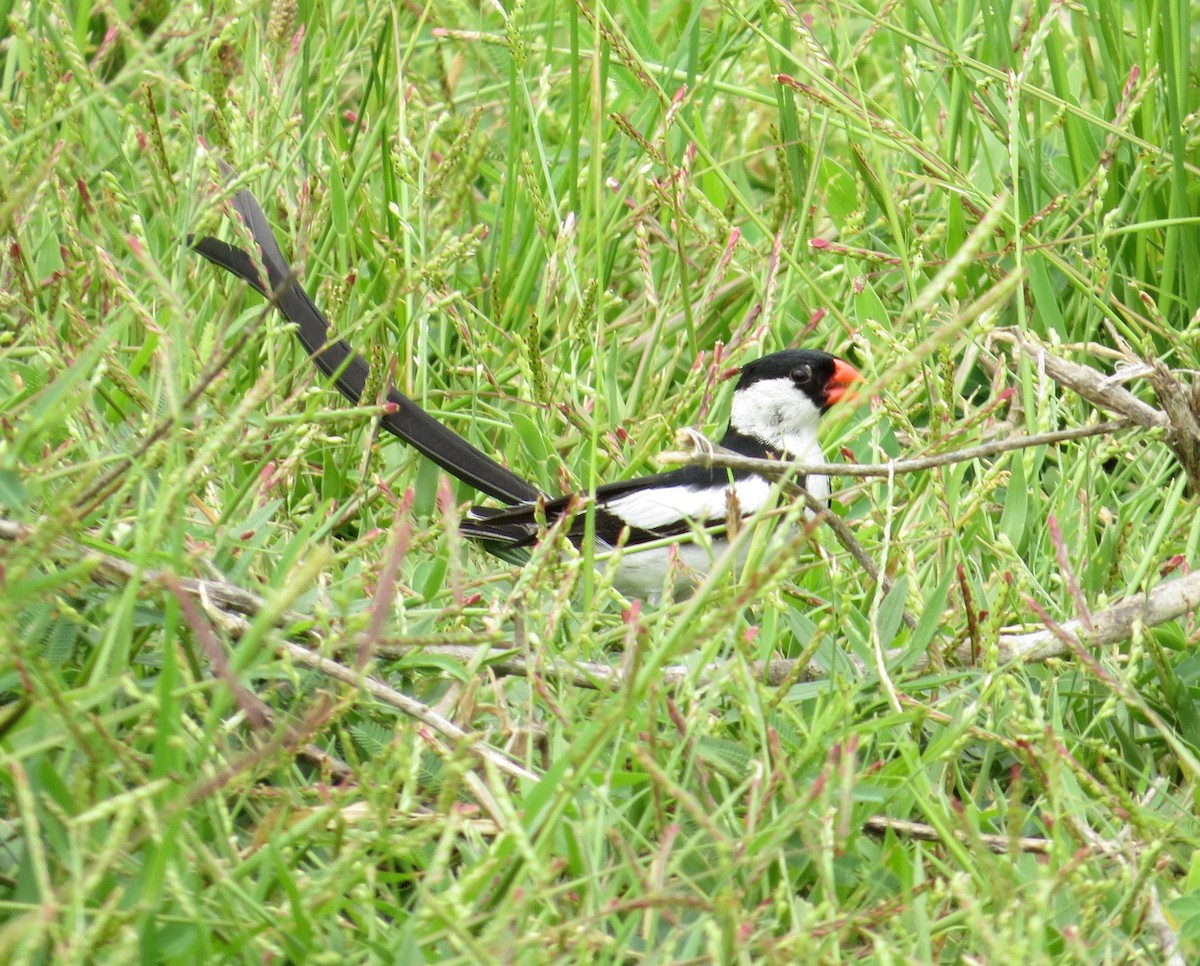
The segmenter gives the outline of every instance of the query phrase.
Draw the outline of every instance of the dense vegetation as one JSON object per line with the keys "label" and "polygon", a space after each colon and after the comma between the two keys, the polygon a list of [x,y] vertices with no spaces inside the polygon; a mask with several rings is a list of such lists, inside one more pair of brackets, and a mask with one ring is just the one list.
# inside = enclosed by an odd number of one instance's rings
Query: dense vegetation
{"label": "dense vegetation", "polygon": [[[840,478],[834,503],[868,565],[827,527],[753,526],[750,560],[668,607],[623,602],[591,561],[549,544],[519,568],[464,545],[454,521],[474,495],[377,430],[378,406],[346,407],[264,301],[187,250],[190,232],[243,240],[213,156],[226,159],[261,200],[305,285],[345,337],[446,423],[551,493],[650,471],[683,426],[718,432],[729,407],[726,371],[764,352],[800,344],[842,353],[870,378],[869,393],[827,426],[827,452],[841,462],[877,463],[1092,425],[1111,418],[1039,353],[1156,408],[1200,366],[1200,105],[1195,9],[1185,0],[958,2],[502,4],[2,2],[0,252],[0,801],[0,950],[9,962],[749,961],[1146,962],[1200,957],[1200,723],[1194,619],[1140,623],[1087,645],[1112,603],[1185,578],[1200,554],[1185,430],[1131,426],[873,479]],[[1040,652],[1018,656],[1010,633],[1073,622]]]}

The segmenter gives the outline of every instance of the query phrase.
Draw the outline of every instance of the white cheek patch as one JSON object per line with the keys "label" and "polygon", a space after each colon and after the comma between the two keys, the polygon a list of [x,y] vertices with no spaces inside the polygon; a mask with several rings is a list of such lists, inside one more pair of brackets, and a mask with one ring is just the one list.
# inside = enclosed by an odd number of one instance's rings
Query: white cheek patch
{"label": "white cheek patch", "polygon": [[632,527],[651,530],[675,524],[688,518],[699,523],[726,517],[730,490],[734,490],[741,513],[754,513],[766,503],[770,492],[770,484],[762,477],[748,477],[737,481],[732,487],[708,488],[695,488],[680,486],[631,492],[607,502],[604,507]]}
{"label": "white cheek patch", "polygon": [[815,441],[820,411],[810,398],[795,387],[788,378],[762,380],[735,392],[731,410],[730,424],[741,433],[753,436],[778,446],[787,437],[798,437]]}

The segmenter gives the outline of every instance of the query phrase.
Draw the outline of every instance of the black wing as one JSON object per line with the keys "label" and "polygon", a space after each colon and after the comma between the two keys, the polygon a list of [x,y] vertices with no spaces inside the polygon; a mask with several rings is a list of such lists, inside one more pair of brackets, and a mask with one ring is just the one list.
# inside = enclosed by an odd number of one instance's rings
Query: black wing
{"label": "black wing", "polygon": [[[601,485],[595,491],[595,520],[596,536],[614,546],[623,532],[627,530],[626,545],[630,546],[688,533],[697,525],[708,528],[724,526],[725,518],[703,520],[684,518],[662,527],[642,528],[630,526],[617,514],[607,509],[608,503],[642,489],[677,487],[698,490],[728,487],[732,482],[753,475],[747,471],[695,465],[657,474]],[[528,546],[535,542],[539,533],[539,516],[551,526],[564,515],[582,506],[583,496],[578,494],[540,502],[532,502],[503,509],[476,507],[461,525],[463,534],[484,542],[494,553],[497,546]],[[786,459],[785,454],[760,440],[730,428],[721,439],[721,447],[754,459]],[[568,537],[576,541],[584,536],[585,518],[581,515],[570,522]],[[805,480],[802,476],[797,482],[803,487]]]}
{"label": "black wing", "polygon": [[[725,518],[703,520],[684,518],[665,526],[650,528],[633,527],[606,506],[612,501],[640,490],[681,486],[696,490],[727,487],[732,480],[749,474],[699,466],[689,466],[677,470],[600,485],[595,492],[595,531],[598,538],[613,546],[626,530],[625,546],[630,546],[688,533],[696,526],[711,527],[725,525]],[[489,543],[528,546],[538,540],[540,516],[551,526],[564,515],[583,508],[583,495],[575,495],[502,509],[476,507],[461,525],[462,532],[469,537]],[[581,512],[570,524],[566,535],[576,542],[584,536],[585,518]]]}

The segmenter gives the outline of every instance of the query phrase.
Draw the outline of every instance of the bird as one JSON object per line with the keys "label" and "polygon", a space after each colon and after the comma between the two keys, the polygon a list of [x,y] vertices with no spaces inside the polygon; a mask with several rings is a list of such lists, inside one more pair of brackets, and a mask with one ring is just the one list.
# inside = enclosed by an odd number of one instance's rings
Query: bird
{"label": "bird", "polygon": [[[627,596],[652,599],[693,586],[723,552],[731,507],[744,519],[771,505],[776,489],[770,480],[756,472],[695,464],[671,471],[600,485],[594,490],[594,536],[603,551],[621,545],[626,549],[613,585]],[[850,393],[863,376],[849,363],[824,351],[790,348],[758,358],[741,368],[733,393],[729,423],[718,445],[745,458],[824,463],[818,436],[819,418]],[[461,532],[494,551],[530,546],[538,540],[544,526],[573,513],[565,536],[578,545],[587,535],[579,494],[502,508],[474,507],[460,526]],[[794,480],[820,503],[829,500],[829,478],[815,475]],[[714,532],[710,547],[684,542],[673,551],[661,541],[690,534],[698,527]],[[664,578],[674,552],[682,564],[674,582],[664,588]]]}
{"label": "bird", "polygon": [[[600,485],[589,495],[594,505],[594,537],[598,553],[624,548],[613,586],[626,596],[652,601],[693,588],[722,552],[731,511],[745,518],[770,505],[777,491],[766,477],[747,471],[693,465],[674,470]],[[477,448],[389,384],[385,398],[392,404],[381,418],[381,427],[408,443],[454,477],[508,506],[472,508],[461,522],[461,532],[507,560],[539,540],[546,527],[562,521],[567,539],[578,546],[586,537],[583,494],[552,497]],[[719,445],[745,457],[821,463],[824,459],[817,433],[820,416],[849,395],[862,377],[850,363],[821,350],[791,348],[765,355],[742,366],[733,392],[728,426]],[[297,336],[320,371],[352,402],[360,402],[368,380],[369,366],[344,340],[331,338],[329,322],[297,280],[256,198],[243,187],[230,200],[260,252],[258,261],[243,250],[211,236],[188,236],[188,244],[203,257],[238,277],[268,299],[295,326]],[[829,500],[828,478],[816,476],[796,480],[818,501]],[[699,528],[713,531],[706,545],[682,541],[674,552],[660,541],[691,536]],[[222,172],[231,180],[235,172],[222,162]]]}

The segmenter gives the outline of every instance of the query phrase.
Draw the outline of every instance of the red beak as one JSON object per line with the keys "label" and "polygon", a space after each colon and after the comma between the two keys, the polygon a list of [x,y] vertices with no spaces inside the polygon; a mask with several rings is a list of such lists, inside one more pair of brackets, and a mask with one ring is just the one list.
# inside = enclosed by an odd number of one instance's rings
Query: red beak
{"label": "red beak", "polygon": [[825,386],[826,406],[830,406],[847,397],[853,398],[855,394],[849,388],[853,383],[864,381],[862,375],[852,366],[840,359],[836,359],[834,365],[834,373]]}

